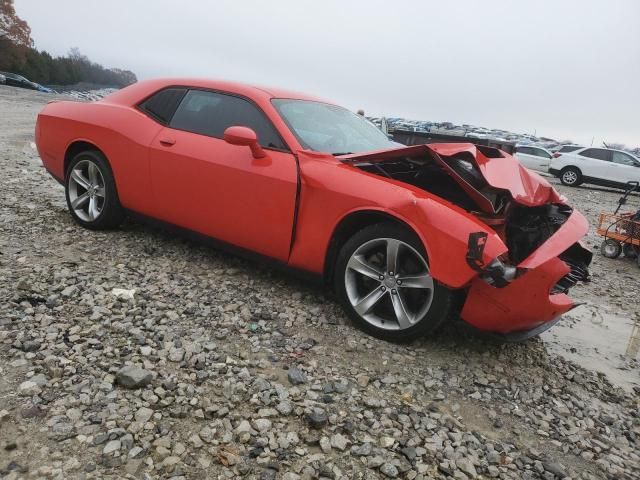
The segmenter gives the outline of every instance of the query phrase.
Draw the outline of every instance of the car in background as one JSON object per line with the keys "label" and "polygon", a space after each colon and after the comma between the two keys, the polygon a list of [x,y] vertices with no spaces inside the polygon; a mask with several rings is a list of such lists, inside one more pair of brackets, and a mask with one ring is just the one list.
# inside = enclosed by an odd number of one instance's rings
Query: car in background
{"label": "car in background", "polygon": [[551,152],[545,148],[532,146],[519,145],[515,147],[514,157],[519,160],[522,165],[528,169],[543,172],[548,172],[550,160],[551,160],[552,156]]}
{"label": "car in background", "polygon": [[0,72],[5,78],[5,85],[10,86],[34,90],[38,90],[37,85],[20,75],[7,72]]}
{"label": "car in background", "polygon": [[566,145],[560,145],[550,150],[552,151],[554,156],[557,156],[557,154],[569,153],[575,151],[579,149],[584,148],[584,146],[573,144],[570,144]]}
{"label": "car in background", "polygon": [[581,147],[573,151],[559,154],[550,160],[549,172],[559,178],[562,184],[575,187],[584,183],[617,188],[626,188],[627,183],[631,181],[640,181],[640,160],[629,153],[619,150],[597,147]]}
{"label": "car in background", "polygon": [[54,90],[34,82],[32,82],[36,87],[38,91],[45,93],[55,93]]}

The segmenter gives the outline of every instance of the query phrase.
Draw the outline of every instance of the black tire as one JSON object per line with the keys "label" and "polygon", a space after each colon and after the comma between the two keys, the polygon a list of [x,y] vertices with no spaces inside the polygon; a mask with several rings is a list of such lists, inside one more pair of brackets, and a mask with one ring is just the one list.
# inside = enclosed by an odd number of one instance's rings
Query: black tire
{"label": "black tire", "polygon": [[[389,341],[400,342],[408,342],[432,333],[439,328],[448,317],[452,306],[453,292],[434,280],[432,290],[424,290],[430,291],[432,296],[424,314],[409,327],[403,329],[393,330],[378,327],[365,319],[354,309],[347,293],[347,266],[352,256],[358,249],[376,241],[397,240],[412,248],[402,247],[412,255],[419,254],[423,263],[428,265],[428,260],[423,245],[417,236],[411,231],[395,223],[379,223],[364,228],[352,236],[342,247],[337,257],[334,278],[334,288],[343,307],[348,315],[359,328],[377,338]],[[380,302],[393,303],[391,296],[395,291],[390,289],[388,293],[389,299],[385,298]],[[397,298],[402,295],[404,303],[413,294],[397,293]],[[413,289],[408,288],[402,291],[408,291]],[[399,292],[403,287],[397,287]],[[369,281],[376,283],[374,279]]]}
{"label": "black tire", "polygon": [[[120,203],[113,174],[109,164],[107,160],[101,152],[94,150],[87,150],[76,155],[71,161],[65,173],[65,195],[70,214],[76,223],[87,229],[96,230],[112,229],[118,227],[123,222],[125,214],[123,209]],[[93,218],[81,218],[79,213],[72,206],[70,197],[75,187],[71,183],[72,172],[81,163],[85,165],[93,164],[99,171],[100,177],[104,184],[104,196],[101,201],[101,208],[99,213]]]}
{"label": "black tire", "polygon": [[619,257],[622,252],[622,248],[621,244],[617,241],[612,239],[607,239],[602,242],[600,249],[601,253],[604,257],[614,259]]}
{"label": "black tire", "polygon": [[566,167],[561,170],[560,175],[560,180],[563,185],[573,187],[577,187],[583,183],[583,177],[581,172],[578,168],[574,167]]}
{"label": "black tire", "polygon": [[622,247],[622,252],[625,257],[631,259],[637,259],[638,257],[638,248],[631,244],[624,244]]}

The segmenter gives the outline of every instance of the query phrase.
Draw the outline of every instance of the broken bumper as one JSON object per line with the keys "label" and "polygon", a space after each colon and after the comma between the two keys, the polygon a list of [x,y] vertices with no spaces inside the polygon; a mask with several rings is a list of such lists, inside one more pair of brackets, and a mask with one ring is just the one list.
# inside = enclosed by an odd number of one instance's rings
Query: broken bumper
{"label": "broken bumper", "polygon": [[578,243],[587,232],[588,224],[585,218],[578,211],[574,211],[558,231],[527,258],[518,265],[519,276],[501,288],[491,285],[480,277],[476,277],[471,283],[461,314],[462,319],[478,329],[503,334],[513,334],[533,331],[543,331],[546,324],[553,321],[576,305],[563,291],[568,280],[580,280],[584,275],[577,275],[576,266],[562,255],[570,249],[582,257],[588,266],[592,254]]}

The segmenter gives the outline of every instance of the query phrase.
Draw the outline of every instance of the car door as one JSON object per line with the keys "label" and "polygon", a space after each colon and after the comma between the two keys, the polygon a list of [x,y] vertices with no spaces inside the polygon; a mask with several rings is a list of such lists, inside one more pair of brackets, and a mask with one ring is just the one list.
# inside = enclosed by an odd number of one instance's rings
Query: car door
{"label": "car door", "polygon": [[535,164],[535,158],[532,154],[532,147],[517,147],[515,156],[520,162],[525,167],[530,169],[534,168]]}
{"label": "car door", "polygon": [[[155,216],[168,222],[252,251],[284,261],[288,259],[292,234],[298,179],[296,159],[289,151],[275,128],[261,110],[247,99],[223,93],[193,89],[185,95],[172,118],[151,144],[149,157],[153,193],[158,207]],[[259,142],[267,154],[265,158],[255,159],[249,148],[229,144],[222,139],[225,129],[235,125],[249,127],[257,133]]]}
{"label": "car door", "polygon": [[608,181],[615,181],[611,159],[611,151],[603,148],[588,148],[581,151],[578,155],[582,158],[579,166],[584,176],[596,179]]}
{"label": "car door", "polygon": [[632,181],[640,181],[640,163],[636,161],[633,157],[623,152],[616,151],[612,151],[612,161],[613,167],[612,172],[616,182],[623,184]]}

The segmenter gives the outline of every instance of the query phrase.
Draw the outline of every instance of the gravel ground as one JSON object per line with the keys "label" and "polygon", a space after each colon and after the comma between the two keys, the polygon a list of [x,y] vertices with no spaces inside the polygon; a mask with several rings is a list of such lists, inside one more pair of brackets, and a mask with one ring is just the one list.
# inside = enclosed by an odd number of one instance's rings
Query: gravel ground
{"label": "gravel ground", "polygon": [[[353,328],[333,300],[314,287],[287,275],[131,221],[113,232],[90,232],[75,225],[66,211],[63,190],[42,168],[32,143],[35,114],[52,96],[0,87],[0,346],[0,476],[7,478],[136,478],[371,479],[383,478],[624,479],[640,478],[640,429],[638,389],[616,387],[605,374],[578,365],[552,351],[550,344],[562,351],[563,339],[537,340],[517,345],[494,344],[450,326],[435,337],[400,346],[375,340]],[[611,311],[626,321],[638,314],[638,270],[633,262],[597,257],[593,267],[593,282],[574,291],[594,312]],[[591,218],[615,202],[617,193],[577,189],[562,191]],[[586,319],[575,314],[563,328],[579,331]],[[622,367],[637,379],[639,365],[629,358]]]}

